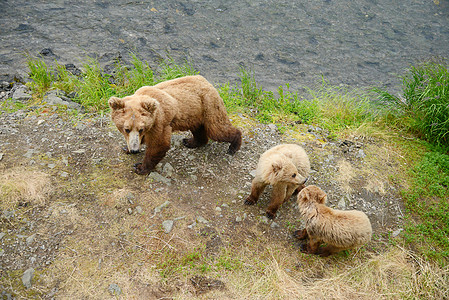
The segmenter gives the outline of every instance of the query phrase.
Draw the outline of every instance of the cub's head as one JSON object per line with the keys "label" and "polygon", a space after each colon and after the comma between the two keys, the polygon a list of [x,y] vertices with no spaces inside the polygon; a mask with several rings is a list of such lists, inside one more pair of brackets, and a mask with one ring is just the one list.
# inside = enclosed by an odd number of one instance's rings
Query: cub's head
{"label": "cub's head", "polygon": [[126,140],[129,153],[135,153],[139,152],[141,144],[144,142],[145,134],[154,126],[157,111],[159,104],[156,100],[150,97],[142,95],[138,96],[134,95],[123,98],[111,97],[108,102],[111,109],[111,116],[113,121],[118,129],[124,136]]}
{"label": "cub's head", "polygon": [[299,186],[305,183],[306,179],[298,173],[298,171],[296,167],[291,161],[287,160],[276,160],[271,163],[270,175],[268,176],[268,180],[272,186],[277,183],[285,183],[294,185]]}
{"label": "cub's head", "polygon": [[297,200],[299,205],[318,203],[319,204],[324,204],[326,203],[327,195],[323,190],[318,187],[314,185],[310,185],[310,186],[305,187],[299,192]]}

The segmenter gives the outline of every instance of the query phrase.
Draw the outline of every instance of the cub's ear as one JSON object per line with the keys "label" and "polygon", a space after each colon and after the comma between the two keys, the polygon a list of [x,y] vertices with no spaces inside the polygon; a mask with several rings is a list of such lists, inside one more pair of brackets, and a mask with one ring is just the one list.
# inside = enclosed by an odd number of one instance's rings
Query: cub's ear
{"label": "cub's ear", "polygon": [[149,112],[149,113],[153,113],[155,111],[159,104],[155,99],[149,97],[146,97],[142,100],[141,104],[142,108]]}
{"label": "cub's ear", "polygon": [[282,164],[279,162],[273,162],[272,165],[272,169],[275,174],[278,174],[279,172],[282,168]]}
{"label": "cub's ear", "polygon": [[109,105],[112,110],[116,110],[123,109],[125,105],[124,106],[124,102],[121,98],[115,97],[111,97],[108,102]]}
{"label": "cub's ear", "polygon": [[327,196],[324,192],[322,194],[321,192],[318,196],[318,203],[323,204],[325,204]]}

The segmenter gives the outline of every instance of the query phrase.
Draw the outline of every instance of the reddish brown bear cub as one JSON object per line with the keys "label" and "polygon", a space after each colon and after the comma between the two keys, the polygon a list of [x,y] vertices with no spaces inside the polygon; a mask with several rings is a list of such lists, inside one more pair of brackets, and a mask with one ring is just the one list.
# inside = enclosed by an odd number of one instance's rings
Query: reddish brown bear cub
{"label": "reddish brown bear cub", "polygon": [[132,95],[123,98],[111,97],[109,101],[112,119],[118,129],[124,136],[127,143],[127,153],[138,153],[142,144],[146,144],[146,151],[144,161],[135,165],[135,172],[143,175],[149,173],[162,159],[170,147],[171,132],[176,131],[184,131],[191,130],[193,138],[183,140],[184,145],[190,148],[195,148],[207,144],[209,138],[216,141],[230,143],[228,154],[234,154],[241,147],[241,132],[230,123],[223,101],[214,87],[203,77],[198,75],[179,78],[160,83],[154,86],[145,86],[139,89]]}
{"label": "reddish brown bear cub", "polygon": [[[348,249],[359,247],[371,240],[372,232],[371,224],[365,213],[355,210],[345,211],[332,209],[325,205],[327,197],[325,192],[315,185],[311,185],[304,188],[298,195],[298,204],[301,215],[305,223],[305,229],[296,231],[295,234],[298,239],[309,239],[306,252],[312,254],[317,254],[321,256],[326,256]],[[319,247],[323,243],[327,243],[326,247]]]}

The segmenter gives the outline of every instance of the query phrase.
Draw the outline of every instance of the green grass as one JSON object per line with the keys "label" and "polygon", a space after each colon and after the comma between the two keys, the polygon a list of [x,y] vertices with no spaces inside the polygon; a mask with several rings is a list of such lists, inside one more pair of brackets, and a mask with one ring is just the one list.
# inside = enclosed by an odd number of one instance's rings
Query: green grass
{"label": "green grass", "polygon": [[403,96],[395,96],[384,90],[376,88],[374,90],[378,95],[381,102],[385,105],[388,112],[388,117],[390,122],[392,121],[401,127],[411,132],[435,145],[443,146],[447,148],[449,145],[449,66],[447,60],[441,59],[440,60],[423,62],[411,67],[406,74],[402,76],[403,88]]}
{"label": "green grass", "polygon": [[403,198],[411,218],[406,227],[406,240],[419,246],[421,252],[427,256],[442,262],[447,262],[449,258],[449,183],[449,155],[443,154],[439,152],[430,151],[423,156],[410,172],[411,184],[411,188],[402,191]]}

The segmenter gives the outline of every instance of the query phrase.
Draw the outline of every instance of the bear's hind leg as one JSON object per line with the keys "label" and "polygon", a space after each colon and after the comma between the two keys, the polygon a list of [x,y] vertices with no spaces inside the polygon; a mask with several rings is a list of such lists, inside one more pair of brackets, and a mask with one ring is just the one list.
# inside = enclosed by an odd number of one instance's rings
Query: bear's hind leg
{"label": "bear's hind leg", "polygon": [[332,245],[327,245],[327,246],[319,248],[316,254],[317,254],[322,257],[327,257],[333,254],[341,251],[345,249],[343,249]]}
{"label": "bear's hind leg", "polygon": [[191,130],[193,137],[189,139],[183,139],[183,143],[186,147],[191,148],[196,148],[207,144],[208,140],[207,134],[204,126],[202,124],[200,127],[194,130]]}
{"label": "bear's hind leg", "polygon": [[207,133],[208,137],[215,141],[220,142],[226,142],[230,143],[228,150],[228,154],[234,155],[240,148],[242,140],[242,135],[240,130],[236,128],[230,124],[227,126],[220,126],[217,128],[207,128]]}

